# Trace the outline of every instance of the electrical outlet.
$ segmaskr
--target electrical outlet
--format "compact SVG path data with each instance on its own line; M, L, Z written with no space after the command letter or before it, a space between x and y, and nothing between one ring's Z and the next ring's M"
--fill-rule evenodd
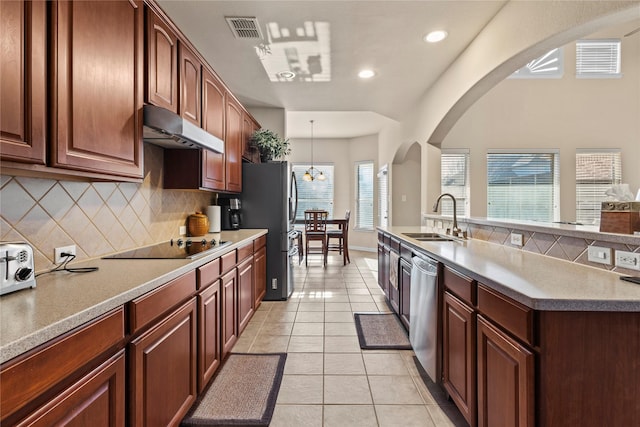
M636 270L640 270L640 253L636 253L624 251L615 251L615 266L623 268Z
M601 264L610 265L612 264L611 255L611 248L592 246L588 246L588 261Z
M58 264L66 260L67 258L66 256L62 256L62 253L73 254L71 255L76 255L76 245L70 245L68 246L55 248L54 251L54 264Z
M513 245L522 247L523 245L523 234L517 233L511 233L511 244Z
M179 229L179 235L183 236L187 234L187 230L186 226L180 226Z
M277 278L273 278L272 281L272 290L277 290L278 286L277 282Z

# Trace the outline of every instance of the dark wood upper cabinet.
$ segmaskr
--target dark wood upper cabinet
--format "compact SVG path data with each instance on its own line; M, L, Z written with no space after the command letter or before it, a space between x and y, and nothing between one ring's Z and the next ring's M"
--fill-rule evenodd
M4 1L0 8L0 26L2 30L2 43L0 47L0 112L0 152L3 160L40 164L45 164L46 156L46 63L46 2L19 1L9 2Z
M52 49L53 62L52 97L52 158L51 165L62 168L139 178L143 177L142 146L142 117L144 70L143 58L144 26L143 6L141 1L129 1L55 2L51 3L53 36Z
M226 92L222 83L212 72L203 67L202 85L203 83L203 104L202 125L203 129L215 136L223 140L225 139L225 118ZM206 150L203 152L202 175L202 181L201 185L206 188L224 191L226 188L225 176L226 178L225 154Z
M246 111L243 115L243 148L242 157L248 161L256 163L260 162L260 154L257 147L252 147L250 143L251 137L255 131L260 129L260 126Z
M242 109L239 103L230 96L227 98L226 121L226 131L225 150L227 191L234 192L241 192L242 188L242 163L243 137L243 123L242 119L243 113Z
M146 49L146 74L147 78L146 93L146 101L157 106L163 107L177 114L178 110L178 39L176 34L166 22L152 11L147 8Z
M201 87L202 67L201 63L194 53L184 44L180 44L179 51L180 73L180 97L179 114L185 119L190 121L197 126L201 126Z

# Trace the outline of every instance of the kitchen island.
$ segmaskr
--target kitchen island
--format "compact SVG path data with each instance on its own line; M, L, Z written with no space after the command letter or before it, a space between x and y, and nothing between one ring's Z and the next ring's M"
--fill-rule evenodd
M2 393L2 423L33 422L38 418L46 424L57 422L66 412L108 422L112 425L124 425L126 419L132 425L148 424L149 415L166 425L182 418L239 336L262 296L266 282L264 251L267 229L246 229L205 236L232 242L219 250L195 259L93 259L73 264L72 267L98 267L97 271L86 273L55 272L38 276L36 287L0 297L0 385ZM175 388L161 409L152 404L167 387ZM130 411L124 411L126 398Z
M619 280L619 274L476 239L445 241L420 241L405 234L434 232L428 227L379 227L378 246L380 284L401 318L411 320L411 313L407 312L411 276L410 261L412 256L427 256L440 262L439 301L439 358L442 368L437 382L441 383L471 426L571 426L632 425L640 416L640 401L634 395L640 380L640 286ZM392 252L396 252L400 261L397 289L386 284L390 270L387 266Z

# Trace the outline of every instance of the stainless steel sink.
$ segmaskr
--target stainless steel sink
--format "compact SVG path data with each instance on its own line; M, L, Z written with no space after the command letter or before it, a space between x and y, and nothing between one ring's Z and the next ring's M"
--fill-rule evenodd
M404 235L419 241L452 241L456 240L452 237L436 233L401 233Z

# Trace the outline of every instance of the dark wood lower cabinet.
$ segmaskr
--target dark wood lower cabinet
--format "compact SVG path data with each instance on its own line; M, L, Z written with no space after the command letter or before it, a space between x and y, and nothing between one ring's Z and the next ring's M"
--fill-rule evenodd
M400 259L399 276L399 290L400 294L399 309L399 318L408 330L410 326L410 314L411 296L410 292L411 286L411 272L412 264L404 259Z
M82 378L25 419L15 425L20 426L46 427L54 425L59 426L84 426L125 427L125 355L123 349L97 368Z
M535 422L534 411L534 357L533 353L495 327L479 314L477 322L477 353L478 427L533 427Z
M247 325L254 313L254 303L255 301L253 295L254 280L253 261L253 255L241 262L237 268L238 282L238 334L241 334Z
M209 286L198 295L198 321L199 327L198 331L199 335L198 342L198 391L201 393L209 381L217 370L221 363L221 340L220 336L221 324L221 299L220 280L216 280L215 283Z
M197 397L196 382L196 299L192 298L149 330L129 344L130 378L130 426L177 426Z
M222 298L222 360L228 354L238 339L238 312L237 308L238 292L238 284L236 270L235 268L223 275L221 280Z
M266 272L267 260L266 246L263 246L257 250L254 255L254 296L255 300L254 305L254 309L258 308L262 300L266 294L266 284L267 276Z

